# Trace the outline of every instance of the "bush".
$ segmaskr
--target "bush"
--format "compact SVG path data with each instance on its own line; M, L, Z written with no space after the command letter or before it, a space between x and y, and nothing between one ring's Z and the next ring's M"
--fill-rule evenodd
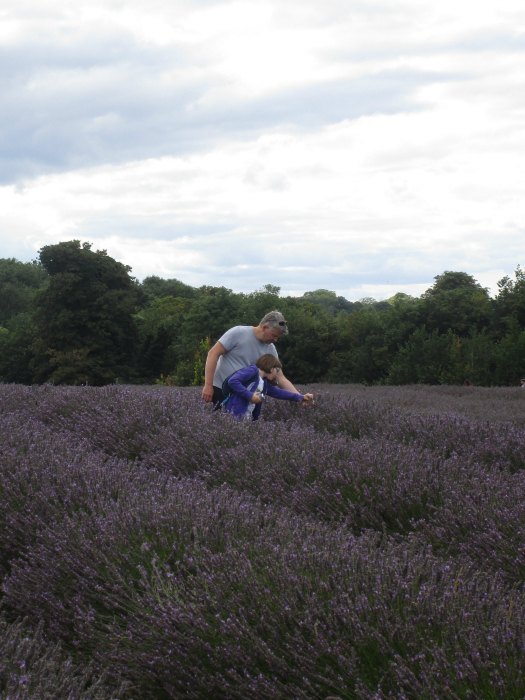
M270 400L258 423L240 423L201 404L198 389L123 387L1 387L0 474L0 567L4 615L0 620L6 659L0 679L3 696L26 692L45 698L53 673L64 698L173 698L357 698L362 700L440 698L522 698L525 692L523 555L525 486L523 442L524 393L470 388L319 387L317 403L312 409Z

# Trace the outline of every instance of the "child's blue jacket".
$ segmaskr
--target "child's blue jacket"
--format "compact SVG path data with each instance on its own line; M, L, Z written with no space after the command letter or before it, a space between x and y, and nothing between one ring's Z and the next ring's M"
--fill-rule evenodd
M250 365L233 373L228 379L228 384L233 392L224 405L224 409L240 419L246 412L253 394L256 389L259 382L259 368L255 365ZM302 401L304 395L283 390L272 384L265 378L263 378L264 387L263 394L279 399L294 401ZM255 404L253 415L253 420L258 420L262 407L262 403Z

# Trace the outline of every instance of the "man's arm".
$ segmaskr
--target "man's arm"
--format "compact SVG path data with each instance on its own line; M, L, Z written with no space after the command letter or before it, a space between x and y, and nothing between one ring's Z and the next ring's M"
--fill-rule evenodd
M217 365L220 356L226 354L226 349L218 340L213 347L208 351L205 367L205 380L202 395L203 400L208 403L212 401L213 395L213 379Z
M278 387L285 390L294 393L299 394L301 393L295 387L290 380L289 381L281 371L278 376L278 381L277 383Z

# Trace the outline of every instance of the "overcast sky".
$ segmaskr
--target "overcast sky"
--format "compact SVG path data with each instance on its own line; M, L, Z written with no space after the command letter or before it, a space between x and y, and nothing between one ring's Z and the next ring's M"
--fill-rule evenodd
M178 279L193 286L222 285L239 292L251 292L271 283L287 296L325 287L351 300L369 297L382 300L400 291L419 297L444 270L465 271L495 294L497 281L525 263L525 3L521 0L185 0L1 0L0 15L0 257L32 261L42 246L72 239L87 241L130 267L138 280L150 275Z

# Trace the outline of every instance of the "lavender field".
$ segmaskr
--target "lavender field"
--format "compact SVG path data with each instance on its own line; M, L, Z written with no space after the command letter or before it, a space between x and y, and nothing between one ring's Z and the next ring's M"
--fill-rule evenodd
M199 389L112 386L107 388L0 385L0 565L2 582L0 610L0 698L5 699L159 699L314 700L459 699L524 700L525 690L525 391L518 388L317 386L314 408L270 400L259 423L240 424L202 404Z

